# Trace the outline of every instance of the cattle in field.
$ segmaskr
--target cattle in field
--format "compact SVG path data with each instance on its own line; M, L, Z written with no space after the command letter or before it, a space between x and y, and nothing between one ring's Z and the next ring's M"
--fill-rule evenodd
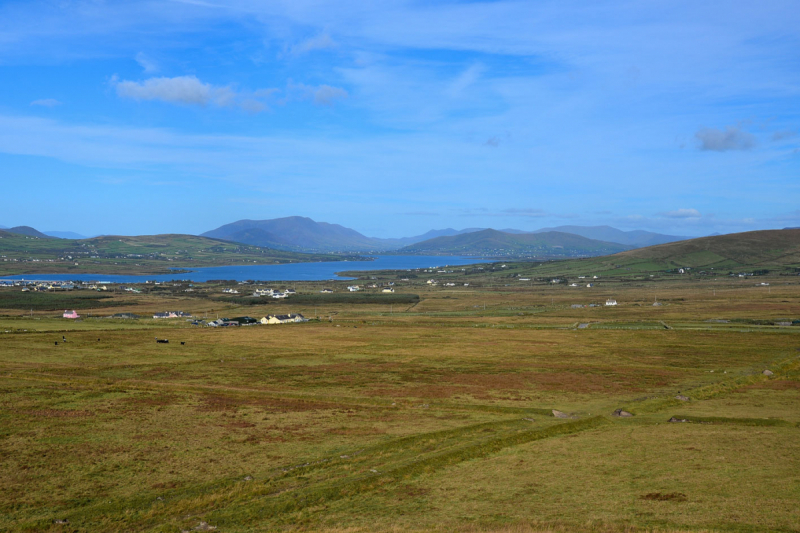
M159 343L169 343L168 339L160 339L156 338L156 342Z

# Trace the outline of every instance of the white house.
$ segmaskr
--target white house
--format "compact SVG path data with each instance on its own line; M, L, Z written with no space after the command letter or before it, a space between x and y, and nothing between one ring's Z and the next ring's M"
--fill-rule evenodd
M271 289L256 289L253 294L253 296L257 297L264 296L270 296L275 292Z
M322 293L333 293L333 290L328 288L324 288L319 292Z
M352 285L347 287L348 291L352 292L356 292L360 290L360 287L357 285Z
M280 292L273 292L272 296L270 297L277 299L286 298L288 295L286 293Z
M63 318L73 319L77 319L80 315L77 314L75 310L69 311L65 310L63 314Z
M605 303L606 306L615 306L617 305L617 301L614 299L608 299Z
M395 292L393 287L385 287L382 289L382 293L393 293Z
M260 321L261 324L279 324L292 323L307 322L308 320L301 314L289 314L285 315L270 315L263 317Z

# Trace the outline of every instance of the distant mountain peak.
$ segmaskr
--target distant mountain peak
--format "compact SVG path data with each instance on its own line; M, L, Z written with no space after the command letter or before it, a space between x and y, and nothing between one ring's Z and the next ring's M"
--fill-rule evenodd
M5 231L15 234L46 239L51 239L53 238L29 226L17 226L5 229Z

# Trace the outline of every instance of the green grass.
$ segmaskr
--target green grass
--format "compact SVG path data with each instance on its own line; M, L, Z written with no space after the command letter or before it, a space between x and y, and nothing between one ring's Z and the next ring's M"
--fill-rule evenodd
M755 418L742 418L720 417L703 417L677 414L672 417L682 422L705 424L725 424L747 426L770 427L781 426L790 427L795 425L780 419L766 418L761 419Z
M22 292L18 289L14 290L0 290L0 309L42 310L87 309L131 305L131 302L116 300L110 294L83 292Z

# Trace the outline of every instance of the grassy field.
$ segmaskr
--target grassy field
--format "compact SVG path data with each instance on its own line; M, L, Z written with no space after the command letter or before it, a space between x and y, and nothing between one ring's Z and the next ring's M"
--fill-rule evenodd
M511 285L499 264L480 273L455 272L449 276L468 278L470 286L429 287L423 276L404 283L393 273L397 294L324 299L317 296L321 283L297 283L298 298L244 305L218 300L224 284L197 286L197 293L174 291L111 295L92 304L91 318L70 322L44 307L0 308L0 530L17 531L284 531L747 531L799 531L800 519L800 326L784 325L800 318L800 278L768 275L769 287L736 280L665 276L653 281L621 277L599 281L591 291L543 281ZM311 323L214 329L191 326L190 322L102 318L122 311L147 316L166 309L180 309L202 317L304 313ZM579 307L611 297L619 306ZM327 283L339 293L349 282ZM612 416L620 408L634 416Z

